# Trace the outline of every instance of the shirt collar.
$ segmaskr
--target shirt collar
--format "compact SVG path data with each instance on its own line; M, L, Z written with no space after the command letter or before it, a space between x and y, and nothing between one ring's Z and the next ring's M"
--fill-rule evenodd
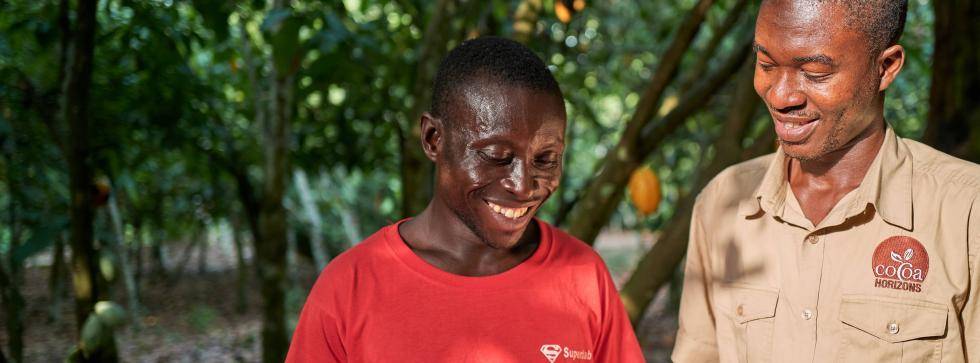
M853 191L855 195L849 204L834 207L847 208L841 219L863 212L868 204L872 204L879 215L888 223L910 231L913 227L912 182L912 156L907 146L895 133L892 127L886 124L886 132L882 146L859 187ZM789 186L786 175L787 164L788 160L780 147L775 154L759 186L750 200L743 201L739 206L740 215L749 216L763 212L782 219L786 212L786 197Z

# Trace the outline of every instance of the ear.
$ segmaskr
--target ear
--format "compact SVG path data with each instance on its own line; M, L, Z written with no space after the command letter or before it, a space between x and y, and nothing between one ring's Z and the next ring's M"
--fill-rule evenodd
M885 49L879 56L876 62L880 79L879 88L879 92L883 91L888 88L897 76L904 65L905 55L904 48L900 45L896 44Z
M435 162L439 154L443 149L443 123L441 119L437 118L426 111L420 118L421 138L422 148L428 159Z

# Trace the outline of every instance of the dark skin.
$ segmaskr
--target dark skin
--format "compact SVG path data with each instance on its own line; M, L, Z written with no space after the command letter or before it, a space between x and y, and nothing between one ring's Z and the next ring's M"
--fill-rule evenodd
M426 155L437 165L433 200L421 214L401 224L399 232L410 248L426 262L444 271L463 276L485 276L497 274L515 267L533 254L540 242L540 230L531 217L557 188L561 176L566 116L563 101L556 95L477 78L462 86L441 119L427 113L421 117L422 145Z
M885 127L883 112L884 92L901 70L905 57L904 49L899 45L891 45L875 55L865 34L847 25L844 7L828 2L768 1L761 9L757 20L755 44L757 59L754 82L756 90L769 109L784 153L790 158L787 166L789 183L807 218L817 226L846 194L859 186L884 141Z

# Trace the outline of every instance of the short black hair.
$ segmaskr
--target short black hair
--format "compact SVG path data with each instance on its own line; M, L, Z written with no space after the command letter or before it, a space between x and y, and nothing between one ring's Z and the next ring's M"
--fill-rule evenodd
M788 0L792 1L805 1L811 3L830 3L843 6L847 14L845 21L847 26L862 31L869 43L869 50L875 55L892 45L897 44L904 30L906 20L908 4L908 0ZM764 0L763 5L770 3L776 0Z
M493 82L513 86L521 87L554 95L563 100L562 94L557 82L544 62L527 47L515 41L498 37L486 36L465 41L451 51L441 62L434 80L432 101L429 113L436 117L442 117L449 109L453 96L463 86L472 81Z

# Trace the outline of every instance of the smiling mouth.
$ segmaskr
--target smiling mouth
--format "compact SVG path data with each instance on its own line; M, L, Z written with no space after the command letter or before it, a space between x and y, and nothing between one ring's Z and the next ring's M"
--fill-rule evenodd
M522 217L531 209L530 207L516 208L509 208L498 205L488 201L485 201L490 208L496 213L500 215L509 219L516 220Z

